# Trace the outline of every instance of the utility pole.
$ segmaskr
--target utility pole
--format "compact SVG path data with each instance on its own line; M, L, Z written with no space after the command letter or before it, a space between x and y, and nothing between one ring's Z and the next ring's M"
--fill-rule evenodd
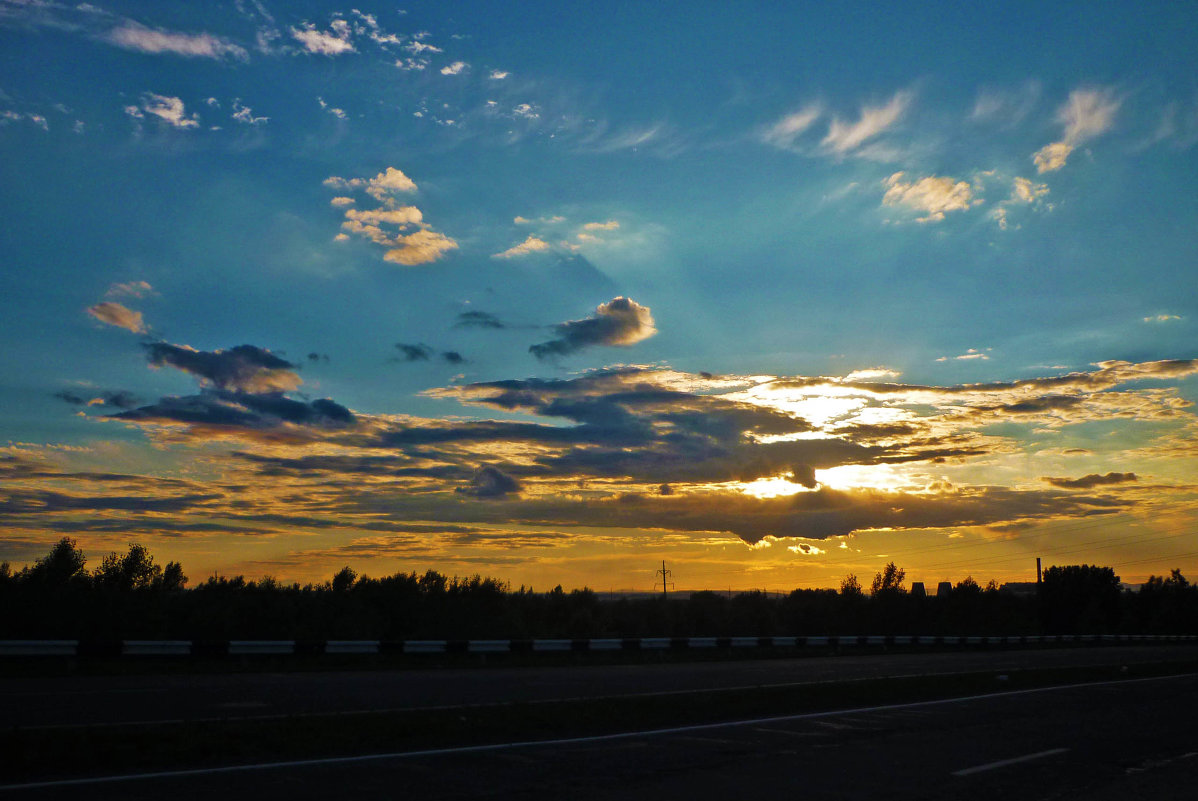
M661 582L664 600L668 597L667 592L669 587L673 587L674 583L671 579L673 574L671 570L667 570L665 560L663 560L661 569L656 571L656 575L661 577ZM655 581L654 588L658 585Z

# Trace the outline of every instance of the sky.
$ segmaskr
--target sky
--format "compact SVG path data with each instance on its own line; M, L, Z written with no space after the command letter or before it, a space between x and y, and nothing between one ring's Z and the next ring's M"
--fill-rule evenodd
M1033 581L1036 564L1103 564L1131 583L1177 568L1197 578L1198 366L1198 6L1186 3L553 3L95 2L0 1L0 560L27 565L69 535L93 560L138 541L161 561L180 560L193 583L215 574L320 582L345 565L372 576L411 571L493 575L517 586L649 590L664 559L679 589L828 588L896 562L912 581Z

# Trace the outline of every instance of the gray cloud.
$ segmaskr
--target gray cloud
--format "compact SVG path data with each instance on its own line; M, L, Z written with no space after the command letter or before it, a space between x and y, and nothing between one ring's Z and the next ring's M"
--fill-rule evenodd
M428 361L433 353L433 349L427 345L418 343L414 344L400 343L396 343L395 347L399 350L402 355L402 361L410 362L419 361Z
M543 359L566 355L585 348L599 345L618 346L628 346L653 336L657 331L649 308L623 296L599 305L593 316L564 322L553 326L557 338L530 346L529 351L539 359Z
M455 328L467 328L504 329L508 326L494 315L483 311L470 310L459 313L456 321L454 325Z
M480 468L472 478L468 486L456 488L456 492L481 499L500 498L510 495L519 493L521 488L520 483L513 477L490 465Z
M1042 480L1056 487L1071 489L1089 489L1097 486L1112 485L1138 481L1137 474L1130 472L1125 473L1119 472L1109 472L1105 475L1095 474L1089 474L1077 479L1072 479L1060 477L1042 477Z
M297 388L302 382L294 370L297 366L264 349L248 344L237 346L228 350L204 351L164 342L145 343L149 363L155 367L170 366L197 377L202 384L210 385L222 390L256 393L285 391Z

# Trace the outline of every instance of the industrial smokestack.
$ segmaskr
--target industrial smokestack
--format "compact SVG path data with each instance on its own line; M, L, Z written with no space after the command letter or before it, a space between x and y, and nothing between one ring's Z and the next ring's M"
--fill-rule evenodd
M1037 556L1036 561L1037 585L1041 584L1042 580L1041 563L1041 558Z

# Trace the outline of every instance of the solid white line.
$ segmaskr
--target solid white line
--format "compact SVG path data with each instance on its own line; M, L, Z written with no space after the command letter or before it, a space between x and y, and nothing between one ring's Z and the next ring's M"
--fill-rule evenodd
M437 756L492 752L526 748L593 743L777 723L918 708L1082 688L1134 684L1165 680L1198 678L1198 672L1166 676L1079 683L934 700L840 710L794 714L742 720L557 739L535 740L399 752L298 760L74 779L45 781L0 786L0 791L76 786L160 778L170 778L325 765L360 763L374 761L424 758Z
M953 772L952 776L966 776L1020 763L1026 762L1050 756L1068 752L1069 748L1056 748L1022 756L998 761Z

